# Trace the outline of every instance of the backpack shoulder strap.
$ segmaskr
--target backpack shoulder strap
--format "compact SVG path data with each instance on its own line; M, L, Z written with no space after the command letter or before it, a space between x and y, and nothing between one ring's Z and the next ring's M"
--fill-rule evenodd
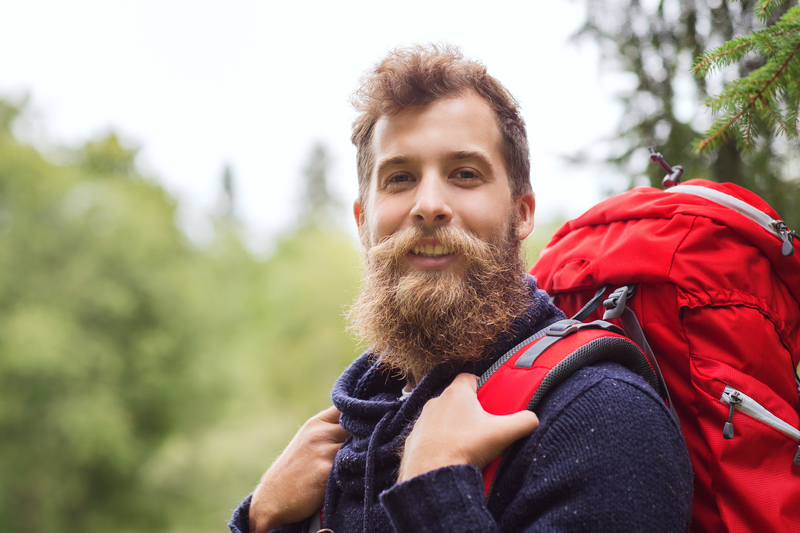
M610 323L600 320L585 324L574 320L562 320L551 325L520 343L502 357L480 377L478 384L478 400L487 412L497 415L506 415L526 409L533 410L547 393L580 368L602 361L611 361L621 364L645 379L662 397L666 397L666 388L640 348L623 334L621 328ZM491 496L494 480L508 454L509 449L483 469L484 492L487 499Z

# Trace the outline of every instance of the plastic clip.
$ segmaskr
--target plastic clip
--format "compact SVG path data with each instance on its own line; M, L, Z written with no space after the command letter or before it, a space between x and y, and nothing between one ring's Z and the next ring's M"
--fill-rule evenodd
M578 331L578 324L572 324L566 323L558 322L553 324L545 329L544 333L548 336L564 337L569 335Z
M544 330L546 336L559 337L565 337L582 330L589 329L602 329L623 335L623 330L614 324L601 320L597 320L587 323L568 323L568 321L561 321L553 324Z
M608 320L620 317L625 310L627 299L633 296L635 292L635 285L630 285L616 289L603 304L606 309L602 320Z

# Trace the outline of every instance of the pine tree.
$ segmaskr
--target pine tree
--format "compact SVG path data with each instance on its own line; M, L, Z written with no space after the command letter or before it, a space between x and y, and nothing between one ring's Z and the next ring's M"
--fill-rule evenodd
M235 187L232 169L230 164L226 164L222 176L222 191L220 199L220 214L225 219L232 219L235 214Z
M681 164L686 170L685 179L696 178L733 182L757 193L778 211L791 227L800 227L800 184L787 170L787 163L794 155L783 139L765 135L746 152L738 149L735 137L722 137L714 150L694 151L696 141L708 126L709 114L702 104L717 88L714 80L691 75L694 58L737 37L758 30L758 22L753 15L755 1L728 2L724 0L586 0L587 11L586 21L575 37L593 40L599 45L605 59L621 72L634 75L635 86L618 94L625 110L613 139L607 139L605 161L618 168L630 178L630 186L640 183L639 178L645 175L653 186L659 186L665 173L649 161L647 148L654 145L671 165ZM746 54L739 63L721 69L723 79L744 78L763 66L762 58ZM772 17L780 17L787 7L773 4Z
M752 149L759 134L766 130L777 135L783 135L792 140L797 138L800 107L800 5L795 5L773 24L765 28L731 40L697 58L693 66L693 72L699 76L705 76L714 70L737 63L751 55L757 56L763 65L746 76L728 84L720 94L707 100L706 105L720 115L706 133L706 137L696 144L697 152L717 147L729 136L735 137L740 148ZM759 0L754 13L761 22L768 23L785 0Z
M316 143L312 149L308 162L303 170L302 179L302 191L300 199L300 214L299 227L314 225L324 229L333 219L333 212L337 206L337 201L328 188L327 177L330 160L326 147L321 143Z

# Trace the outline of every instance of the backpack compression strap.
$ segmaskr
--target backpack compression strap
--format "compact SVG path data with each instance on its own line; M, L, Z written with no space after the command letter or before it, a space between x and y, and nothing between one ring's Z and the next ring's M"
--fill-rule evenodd
M485 411L497 415L511 414L526 409L533 410L548 392L580 368L601 361L612 361L621 364L642 377L663 397L667 394L665 388L640 348L632 341L624 336L620 328L608 322L598 320L590 323L583 323L573 320L561 320L522 342L504 355L478 380L478 399ZM484 492L487 499L491 496L494 480L504 460L509 454L510 448L483 469Z

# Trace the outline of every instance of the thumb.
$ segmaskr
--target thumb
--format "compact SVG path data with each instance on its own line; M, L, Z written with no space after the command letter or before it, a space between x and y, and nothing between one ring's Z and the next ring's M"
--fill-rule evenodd
M501 432L504 436L504 440L510 443L529 435L539 426L539 421L537 415L531 411L527 410L523 410L509 415L498 417L498 421L502 426Z

